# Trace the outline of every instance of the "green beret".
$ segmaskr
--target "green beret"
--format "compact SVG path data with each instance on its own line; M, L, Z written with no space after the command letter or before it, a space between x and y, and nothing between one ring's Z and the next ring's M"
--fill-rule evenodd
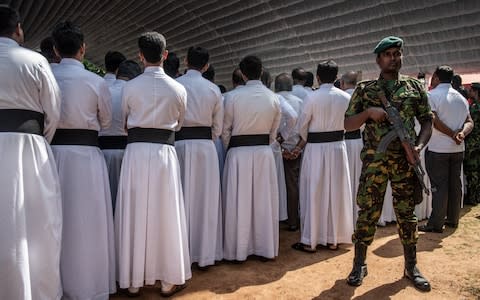
M475 89L476 90L480 90L480 83L476 82L475 83L471 83L471 88Z
M401 48L403 44L403 40L397 37L393 36L388 36L390 37L386 37L379 42L376 47L375 47L373 52L376 54L378 54L390 48L395 47L399 47Z

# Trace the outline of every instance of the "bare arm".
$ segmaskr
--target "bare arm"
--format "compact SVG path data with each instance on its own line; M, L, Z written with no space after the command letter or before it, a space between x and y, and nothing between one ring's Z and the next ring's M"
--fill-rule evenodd
M432 134L432 121L430 120L426 120L420 123L421 127L415 148L416 151L419 152L426 146Z
M470 114L469 113L464 123L462 128L457 131L454 137L454 139L457 144L461 144L466 136L469 134L470 134L474 127L474 124L473 119L472 119Z
M355 115L345 118L344 123L344 127L346 131L353 131L359 129L368 119L372 119L376 122L381 122L385 120L387 116L386 112L383 108L379 107L371 107Z
M455 132L455 131L448 127L443 121L439 119L437 113L435 112L433 112L434 116L433 127L442 133L450 137L454 138Z

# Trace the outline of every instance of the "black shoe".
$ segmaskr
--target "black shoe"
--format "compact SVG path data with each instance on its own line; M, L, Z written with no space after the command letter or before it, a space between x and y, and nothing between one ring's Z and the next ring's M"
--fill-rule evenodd
M443 229L436 229L427 225L420 225L419 227L418 225L418 230L422 232L428 232L443 233Z
M408 279L414 284L415 288L421 291L425 292L429 292L431 289L430 283L428 281L420 272L416 266L417 261L416 258L416 245L403 245L404 251L405 263L404 276Z
M368 245L358 242L354 244L355 248L355 252L354 263L353 268L347 279L347 283L352 286L359 286L363 283L363 278L368 275L367 266L365 263L367 246Z
M457 224L450 222L445 222L445 226L450 228L454 228L454 229L458 228L458 222Z

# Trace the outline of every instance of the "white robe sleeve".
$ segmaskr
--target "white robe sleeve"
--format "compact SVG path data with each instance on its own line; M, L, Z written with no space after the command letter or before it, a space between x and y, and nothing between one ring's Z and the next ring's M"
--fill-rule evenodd
M185 88L182 87L182 89L179 94L179 100L178 104L179 114L177 126L175 127L175 131L179 131L181 128L183 124L186 110L187 104L187 93L185 89Z
M277 132L278 129L280 124L282 114L280 106L280 101L276 98L274 110L275 110L275 115L270 132L270 144L274 142L276 140Z
M60 118L61 106L61 99L60 90L48 63L45 60L45 64L38 64L39 89L40 103L42 107L44 114L44 135L49 144L53 138L55 131Z
M103 129L110 128L112 121L112 101L110 92L106 82L102 81L100 84L99 89L98 114L98 118L100 126Z
M218 138L222 133L223 121L224 112L223 103L223 97L219 92L217 96L217 100L214 107L212 125L212 137L214 140Z
M233 104L227 96L224 101L224 116L223 120L222 139L225 149L227 149L232 133L233 119Z

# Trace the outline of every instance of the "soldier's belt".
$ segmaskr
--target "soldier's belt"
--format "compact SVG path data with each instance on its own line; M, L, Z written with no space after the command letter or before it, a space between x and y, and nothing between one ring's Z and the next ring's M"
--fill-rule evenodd
M307 142L310 143L324 143L340 141L344 140L344 132L345 131L341 130L339 131L319 132L310 132L308 133Z
M43 135L44 125L44 114L39 112L29 110L17 109L0 109L0 132L16 132L34 134L39 135Z

